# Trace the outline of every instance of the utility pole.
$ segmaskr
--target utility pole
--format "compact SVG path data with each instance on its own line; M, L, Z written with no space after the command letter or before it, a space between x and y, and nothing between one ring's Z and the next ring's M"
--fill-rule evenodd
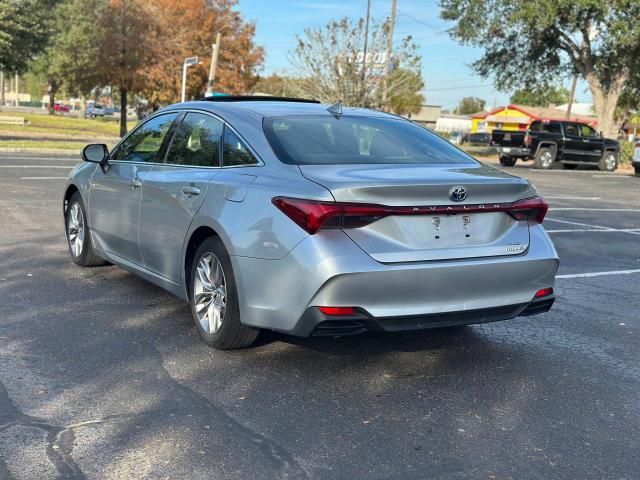
M362 67L361 82L360 103L362 103L366 89L365 85L366 69L366 62L368 42L370 15L371 0L367 0L367 8L365 26L365 34L363 54ZM363 104L358 106L364 106Z
M220 49L221 41L221 33L218 32L216 36L216 43L212 45L212 58L210 68L207 90L207 95L212 95L214 92L214 84L216 73L219 53Z
M15 95L16 93L15 102L15 106L18 107L19 107L19 77L17 72L15 75Z
M394 29L396 20L396 14L397 0L392 0L391 12L389 28L387 41L385 63L383 84L382 99L382 108L386 110L386 106L388 95L388 79L391 55L392 53Z
M565 117L567 119L569 119L571 115L572 106L574 102L575 90L576 90L577 82L577 75L573 76L572 84L568 101L567 109Z

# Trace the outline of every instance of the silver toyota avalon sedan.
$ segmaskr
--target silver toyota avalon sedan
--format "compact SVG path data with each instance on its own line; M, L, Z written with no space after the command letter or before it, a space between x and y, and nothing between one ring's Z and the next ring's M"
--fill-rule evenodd
M84 162L73 169L64 192L65 229L72 261L84 267L115 263L189 302L198 331L207 344L222 349L245 347L253 343L262 328L301 336L354 334L366 331L398 331L489 322L545 312L551 307L558 256L542 225L548 205L529 182L480 163L435 134L403 118L372 110L320 104L314 101L267 97L219 97L169 106L144 120L111 151L103 144L88 145L83 151Z

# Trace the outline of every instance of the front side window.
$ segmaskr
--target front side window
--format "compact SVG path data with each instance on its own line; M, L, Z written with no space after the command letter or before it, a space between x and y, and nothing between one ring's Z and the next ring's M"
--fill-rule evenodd
M217 167L220 165L219 146L223 130L223 123L212 116L198 113L188 113L178 128L174 136L167 156L166 163L176 165Z
M178 114L176 113L170 113L155 117L141 125L128 136L120 145L115 153L114 160L137 162L161 162L160 151L164 140L173 122Z
M423 128L405 120L384 118L343 115L338 118L330 115L271 117L264 120L263 127L266 136L275 153L283 163L304 165L358 164L477 164L472 158L452 145L447 141Z
M595 137L597 136L596 132L593 128L588 125L584 124L583 123L580 127L582 137Z
M240 139L231 129L225 127L224 136L224 151L223 166L249 166L258 164L257 160Z

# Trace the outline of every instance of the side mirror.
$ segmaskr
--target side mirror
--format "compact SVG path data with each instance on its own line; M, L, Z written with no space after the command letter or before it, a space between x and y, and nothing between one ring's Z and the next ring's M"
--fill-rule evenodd
M89 144L84 147L81 155L83 160L87 162L98 163L105 172L108 165L109 155L109 151L106 144Z

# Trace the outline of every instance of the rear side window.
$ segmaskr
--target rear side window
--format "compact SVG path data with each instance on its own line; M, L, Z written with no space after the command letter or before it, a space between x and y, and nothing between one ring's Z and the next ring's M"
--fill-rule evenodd
M219 167L220 163L219 149L223 130L223 123L212 116L198 113L188 113L180 125L172 141L166 161L167 164L194 166Z
M224 149L223 166L249 166L259 164L254 156L236 134L229 128L225 127L224 134Z
M574 124L565 124L565 134L568 136L579 136L579 134L578 125Z
M128 136L125 139L119 146L114 156L114 160L137 162L161 162L160 151L165 138L178 113L169 113L168 114L160 115L153 118L141 125Z
M545 132L554 133L561 133L560 123L546 122L541 124L541 131Z
M472 158L435 134L406 120L396 119L343 115L338 118L330 115L271 117L264 120L263 129L270 144L279 159L285 163L305 165L354 164L476 164Z

